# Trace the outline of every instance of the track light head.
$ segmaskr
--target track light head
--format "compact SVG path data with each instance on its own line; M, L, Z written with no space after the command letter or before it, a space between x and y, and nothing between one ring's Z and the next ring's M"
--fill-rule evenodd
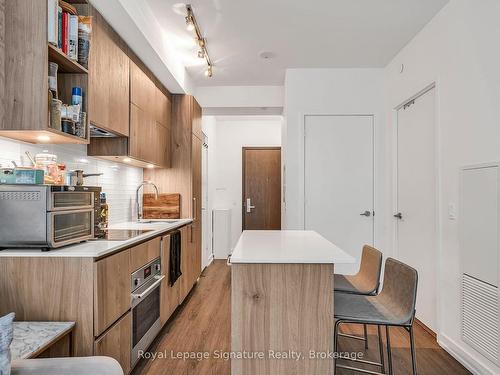
M186 27L188 31L193 31L195 28L195 26L191 16L189 15L185 17L186 25Z
M205 72L205 76L209 78L213 77L212 76L212 66L209 65L206 70Z
M205 51L204 53L203 49L199 49L197 55L198 53L198 58L204 58L205 56Z

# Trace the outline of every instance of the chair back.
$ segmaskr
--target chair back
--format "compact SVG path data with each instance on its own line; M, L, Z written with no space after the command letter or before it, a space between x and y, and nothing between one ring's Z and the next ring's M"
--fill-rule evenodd
M388 307L396 315L400 318L402 324L408 324L412 323L415 312L418 278L418 274L415 269L393 258L387 258L385 265L384 281L383 288L378 297L384 301L384 305Z
M364 286L364 289L371 291L370 295L371 294L377 294L380 284L380 280L383 254L378 250L368 245L364 245L360 264L360 268L358 273L355 277L358 282Z

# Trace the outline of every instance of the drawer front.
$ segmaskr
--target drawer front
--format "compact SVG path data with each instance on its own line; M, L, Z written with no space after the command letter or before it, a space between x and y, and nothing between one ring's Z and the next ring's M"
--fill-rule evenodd
M129 312L124 316L101 337L94 342L94 355L99 356L108 356L117 360L120 364L123 370L124 374L128 374L130 370L131 356L131 313Z
M130 278L132 273L130 259L131 249L128 249L94 263L94 336L98 336L102 333L131 308L131 297Z
M150 262L160 256L160 236L147 242L141 244L130 249L131 253L131 266L132 272L136 270Z

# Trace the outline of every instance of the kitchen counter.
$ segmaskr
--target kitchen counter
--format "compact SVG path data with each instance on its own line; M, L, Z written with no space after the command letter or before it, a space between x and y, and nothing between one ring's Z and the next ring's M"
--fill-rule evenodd
M241 236L230 258L231 263L280 263L331 264L346 264L355 263L355 259L332 243L327 240L316 232L312 231L288 230L279 231L277 230L256 230L254 231L244 231Z
M35 357L72 330L75 325L75 322L40 322L22 321L13 323L13 339L11 347L12 360L31 358Z
M39 249L7 249L0 252L0 257L84 257L99 258L112 253L159 236L167 232L181 227L191 223L193 219L178 219L175 223L157 222L150 222L146 223L136 222L128 222L111 225L108 227L112 229L143 230L150 230L150 231L124 241L112 241L101 239L93 240L56 249L44 252Z

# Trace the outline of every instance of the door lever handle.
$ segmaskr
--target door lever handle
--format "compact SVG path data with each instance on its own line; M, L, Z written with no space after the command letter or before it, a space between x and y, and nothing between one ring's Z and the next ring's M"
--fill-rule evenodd
M360 213L360 216L364 216L369 217L371 216L371 212L367 210L362 213Z
M246 211L247 213L251 213L251 210L255 208L255 206L251 205L251 198L247 198L246 201Z
M402 214L403 213L399 212L398 213L393 215L394 217L400 219L401 221L402 217Z

